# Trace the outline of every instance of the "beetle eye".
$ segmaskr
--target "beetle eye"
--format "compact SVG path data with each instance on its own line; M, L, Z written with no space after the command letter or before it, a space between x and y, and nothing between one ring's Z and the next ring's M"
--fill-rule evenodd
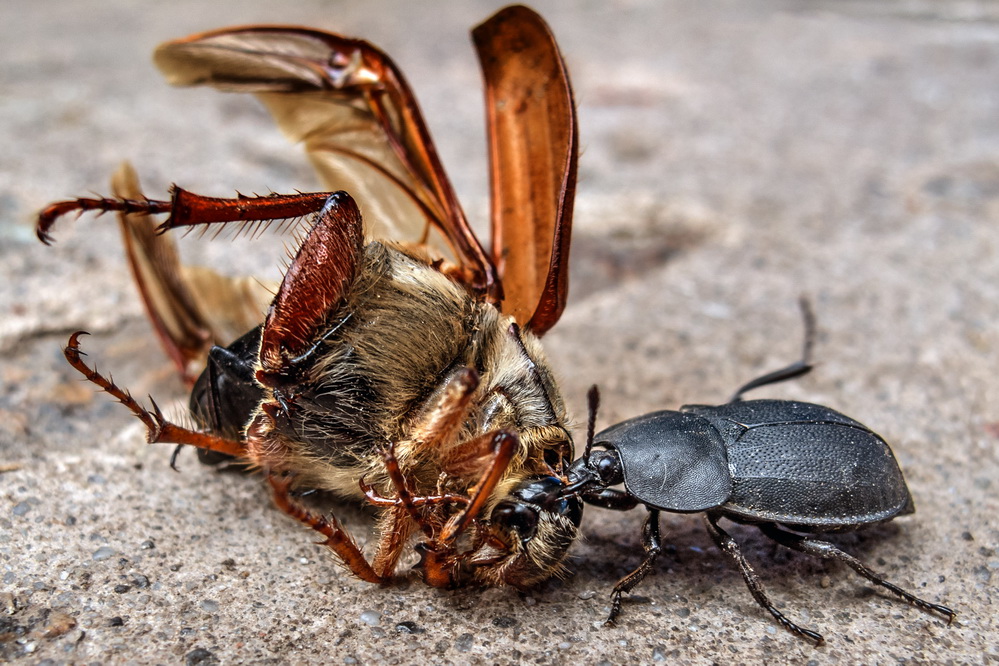
M537 510L522 503L510 502L502 502L492 513L493 520L516 531L523 542L534 536L539 519Z
M615 485L623 480L621 469L620 460L618 456L608 451L594 451L591 458L591 464L598 476L601 482L606 485Z

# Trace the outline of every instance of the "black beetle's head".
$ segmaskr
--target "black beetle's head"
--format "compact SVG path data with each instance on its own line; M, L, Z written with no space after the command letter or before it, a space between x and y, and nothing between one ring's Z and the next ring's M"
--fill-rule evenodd
M610 448L589 449L587 454L573 462L567 470L568 484L562 488L563 495L573 495L580 492L584 493L601 490L624 482L623 468L620 455L616 449Z
M578 497L566 497L563 492L565 485L559 477L545 476L525 480L493 508L488 521L483 523L482 542L468 562L475 570L474 576L479 582L489 585L510 585L522 589L564 572L564 562L569 547L578 536L582 513L582 504Z

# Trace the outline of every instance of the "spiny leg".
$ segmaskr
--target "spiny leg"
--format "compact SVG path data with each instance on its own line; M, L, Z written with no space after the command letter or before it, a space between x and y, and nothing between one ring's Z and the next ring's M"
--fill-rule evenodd
M471 499L460 516L447 524L440 538L442 543L450 543L457 539L470 523L477 518L508 466L519 443L518 435L510 431L501 430L484 434L472 441L487 440L492 444L493 457L471 493Z
M461 557L456 551L458 537L479 515L509 464L518 443L517 435L502 430L484 434L466 443L475 450L488 443L492 451L492 458L476 484L470 489L469 496L442 494L427 496L414 496L390 449L386 455L386 469L399 495L396 499L383 498L362 480L361 487L370 502L397 510L400 506L414 519L428 539L416 547L423 557L417 568L421 570L424 582L435 587L452 587L458 582L456 578ZM427 509L449 503L464 504L464 510L448 519L445 514L431 522L425 514Z
M159 231L176 228L232 222L248 223L296 219L321 210L332 193L325 192L226 198L207 197L174 187L169 201L142 199L138 200L123 198L82 198L54 203L43 210L39 215L36 227L36 234L43 243L50 244L52 240L50 231L56 220L69 213L94 211L99 213L116 212L127 214L150 215L169 213L169 218L159 227Z
M378 544L372 559L372 567L377 574L386 580L391 576L396 568L404 550L414 531L414 522L406 509L400 506L393 506L384 511L379 518L377 531L379 535Z
M705 515L705 522L707 530L718 547L726 554L735 560L751 593L758 604L764 608L784 627L791 632L806 639L814 641L816 645L821 645L824 641L823 637L816 632L803 628L791 621L785 616L772 604L763 588L762 583L757 575L743 555L737 542L726 532L717 525L717 518L709 513Z
M81 213L94 210L100 214L107 212L115 211L125 214L132 214L151 215L170 212L172 202L144 199L106 198L81 198L53 203L40 212L36 225L36 237L46 245L50 245L53 239L49 232L54 224L59 218L72 212Z
M446 381L446 385L433 407L414 426L410 439L414 441L428 444L435 447L450 443L465 421L472 396L479 384L478 373L471 367L460 367Z
M423 554L419 567L426 583L438 587L452 587L456 582L459 559L456 548L458 535L477 517L508 465L517 444L516 436L504 431L492 432L449 447L466 418L469 403L478 383L478 374L471 368L459 368L450 377L442 394L413 429L412 441L424 444L426 449L443 458L439 461L442 472L450 475L467 476L474 473L480 474L477 483L465 494L438 493L434 495L419 495L414 492L396 454L394 443L390 443L383 453L386 473L396 492L396 498L384 498L362 479L361 488L370 503L389 507L376 564L393 566L401 553L394 533L415 523L427 538L417 549ZM446 505L464 505L464 509L457 513L444 509ZM407 515L412 522L401 520Z
M334 516L325 516L313 514L293 498L290 491L293 476L286 474L278 474L268 471L265 477L272 489L274 502L279 509L324 536L325 540L321 543L334 552L353 574L366 581L379 584L387 582L387 578L377 574L355 541Z
M765 535L784 546L797 551L820 558L837 560L842 562L873 583L885 588L909 603L927 612L937 613L945 617L950 625L957 613L945 606L924 601L890 582L869 568L858 559L828 542L792 533L770 524L762 524L758 526Z
M474 369L465 367L454 372L433 408L426 412L413 428L410 440L417 445L424 445L439 453L436 449L451 440L466 418L469 402L478 383L478 376ZM416 497L401 467L394 442L389 442L383 451L385 472L396 492L396 498L384 498L362 478L360 482L361 489L370 503L380 506L396 506L404 508L429 539L436 539L436 529L429 525L418 508L452 501L469 503L469 499L464 496L439 493L433 496L422 496Z
M467 527L476 520L509 464L518 445L517 434L504 430L483 434L469 443L472 448L478 448L480 442L490 442L493 451L492 458L476 485L471 488L463 511L446 520L443 528L437 536L417 545L417 550L421 555L421 560L417 567L421 572L424 582L430 586L450 588L459 583L460 566L466 557L457 552L458 538Z
M396 498L392 499L382 497L361 478L360 485L369 502L387 508L380 522L380 539L373 566L380 575L387 577L396 567L404 546L412 532L413 524L417 525L428 539L433 543L443 520L430 521L427 508L454 501L468 502L467 498L460 496L414 496L408 481L400 468L393 443L389 443L383 454L387 474L396 492Z
M360 490L365 494L367 501L375 506L401 508L419 525L426 536L432 539L436 537L436 528L425 519L424 513L419 510L424 507L450 503L469 504L471 500L467 496L445 493L434 495L414 495L409 483L402 471L395 453L395 446L391 442L383 452L386 473L396 492L396 497L392 498L383 496L363 478L359 481Z
M81 358L86 355L79 349L79 337L88 333L81 331L72 334L63 354L68 362L89 381L95 384L114 397L140 419L147 428L147 442L152 443L166 443L185 444L239 458L247 453L243 442L228 439L207 433L193 431L167 421L156 404L152 401L152 411L146 410L133 398L129 392L118 387L110 378L106 378L95 369L90 368Z
M642 540L646 553L645 557L638 567L619 581L614 587L611 597L611 611L605 623L607 625L613 625L617 616L621 613L622 593L630 593L650 572L661 551L661 541L659 517L659 510L649 509L649 513L643 526L642 533Z

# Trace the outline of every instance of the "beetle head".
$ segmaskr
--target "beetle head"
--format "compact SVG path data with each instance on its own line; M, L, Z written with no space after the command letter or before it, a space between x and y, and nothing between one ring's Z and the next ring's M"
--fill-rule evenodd
M506 584L523 589L562 572L567 550L577 537L582 516L582 502L576 497L567 497L563 495L564 482L557 477L545 476L525 480L505 499L499 502L492 510L489 520L482 523L477 541L482 543L472 552L467 562L471 567L475 581L490 585Z

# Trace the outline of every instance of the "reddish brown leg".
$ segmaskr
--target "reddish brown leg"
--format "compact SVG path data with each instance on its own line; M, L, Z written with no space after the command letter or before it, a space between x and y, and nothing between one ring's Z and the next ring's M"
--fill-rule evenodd
M435 515L433 508L443 504L466 503L470 500L466 496L445 494L415 497L408 482L402 472L395 454L394 445L390 444L383 454L387 474L398 496L393 499L383 497L362 478L359 485L370 503L387 508L382 520L380 532L382 536L374 561L375 570L386 576L395 569L405 544L411 535L414 525L419 527L430 542L435 542L444 518Z
M79 348L79 337L88 333L80 331L73 334L64 350L64 354L68 362L89 381L97 385L115 398L141 420L147 428L147 442L152 443L166 443L185 444L235 457L242 457L247 452L244 443L220 437L207 433L196 432L176 425L167 421L154 401L152 403L152 411L146 410L127 391L122 389L86 364L81 357L85 355Z
M279 475L268 472L266 478L272 488L274 502L283 512L323 535L325 539L321 544L332 550L353 574L366 581L381 584L387 582L387 577L379 575L367 560L355 541L334 516L325 517L313 514L292 498L290 491L292 477L288 475Z
M505 430L486 434L466 444L477 451L485 441L492 445L493 456L486 470L472 491L471 497L447 494L415 496L399 466L391 445L384 454L386 471L398 495L393 499L383 497L362 479L361 488L370 502L387 508L393 515L383 523L382 531L383 537L375 563L386 563L379 571L392 571L401 554L403 542L395 535L404 533L408 539L410 526L414 523L420 527L428 540L416 546L422 556L419 568L426 584L436 587L453 587L457 580L457 570L460 559L457 553L457 538L479 514L508 465L517 446L517 437ZM465 504L465 509L450 520L433 509L443 504Z
M395 455L394 445L390 444L383 453L383 457L387 474L398 495L394 498L387 498L381 495L362 478L359 483L362 490L369 502L377 506L399 508L411 517L429 539L435 539L437 532L436 526L430 523L419 509L449 503L459 503L467 505L470 501L468 497L462 495L446 494L423 496L414 496L409 484L400 468L398 460Z
M414 522L406 508L398 506L388 508L379 521L379 543L372 562L372 566L376 573L387 580L395 570L404 549L414 531Z
M171 202L145 199L139 200L112 198L79 198L79 199L57 202L50 205L40 212L36 225L36 234L40 241L49 245L53 240L49 232L57 219L74 211L80 213L91 211L96 211L100 214L107 212L115 211L125 214L139 214L148 215L171 212Z
M486 433L472 442L487 438L492 441L494 455L487 469L475 487L470 502L457 520L450 521L439 539L446 544L456 539L479 514L507 468L511 460L519 442L517 435L511 431L501 430L491 433Z
M389 444L384 453L385 472L396 492L396 498L385 498L362 479L360 485L370 503L387 508L381 524L382 539L375 559L376 571L388 573L394 569L414 526L419 527L426 539L422 546L424 553L424 580L430 585L449 588L454 582L452 572L456 562L454 544L441 544L439 534L449 515L447 506L458 504L466 505L471 501L466 495L443 494L415 496L397 457L394 444ZM440 453L437 447L452 442L465 419L469 402L478 384L477 372L469 368L461 368L452 375L442 395L414 429L411 441L425 445L424 453Z
M337 192L326 197L310 231L293 259L271 304L262 330L259 356L260 368L256 374L258 381L265 386L278 388L287 383L295 383L296 365L313 352L321 341L316 335L325 329L331 313L341 302L354 278L360 255L363 251L364 235L362 219L356 203L345 192Z
M418 424L410 437L412 441L430 444L436 446L453 441L455 434L464 422L472 396L479 384L478 374L473 368L461 367L447 381L447 386L434 407L426 416L423 423Z
M516 435L507 431L499 431L483 435L468 443L475 448L480 440L488 439L492 442L494 454L491 462L474 488L464 510L459 514L448 520L443 529L437 537L417 545L417 550L421 553L422 559L418 565L425 583L430 586L447 588L454 587L459 581L459 566L463 558L457 551L457 539L472 521L476 519L508 466L518 443ZM411 498L414 502L421 498Z
M401 495L395 498L389 498L382 495L363 479L360 482L360 486L366 497L368 502L376 506L387 507L401 507L411 514L418 508L447 503L469 504L471 500L464 495L448 494L444 493L435 495L421 496L414 496L410 494L405 498Z
M231 222L263 222L299 218L321 210L332 193L326 192L227 198L206 197L173 187L170 201L118 198L82 198L54 203L45 208L39 215L36 227L36 234L43 243L50 244L52 239L49 232L57 219L72 212L115 212L146 215L169 213L171 217L159 227L160 231L176 228Z

